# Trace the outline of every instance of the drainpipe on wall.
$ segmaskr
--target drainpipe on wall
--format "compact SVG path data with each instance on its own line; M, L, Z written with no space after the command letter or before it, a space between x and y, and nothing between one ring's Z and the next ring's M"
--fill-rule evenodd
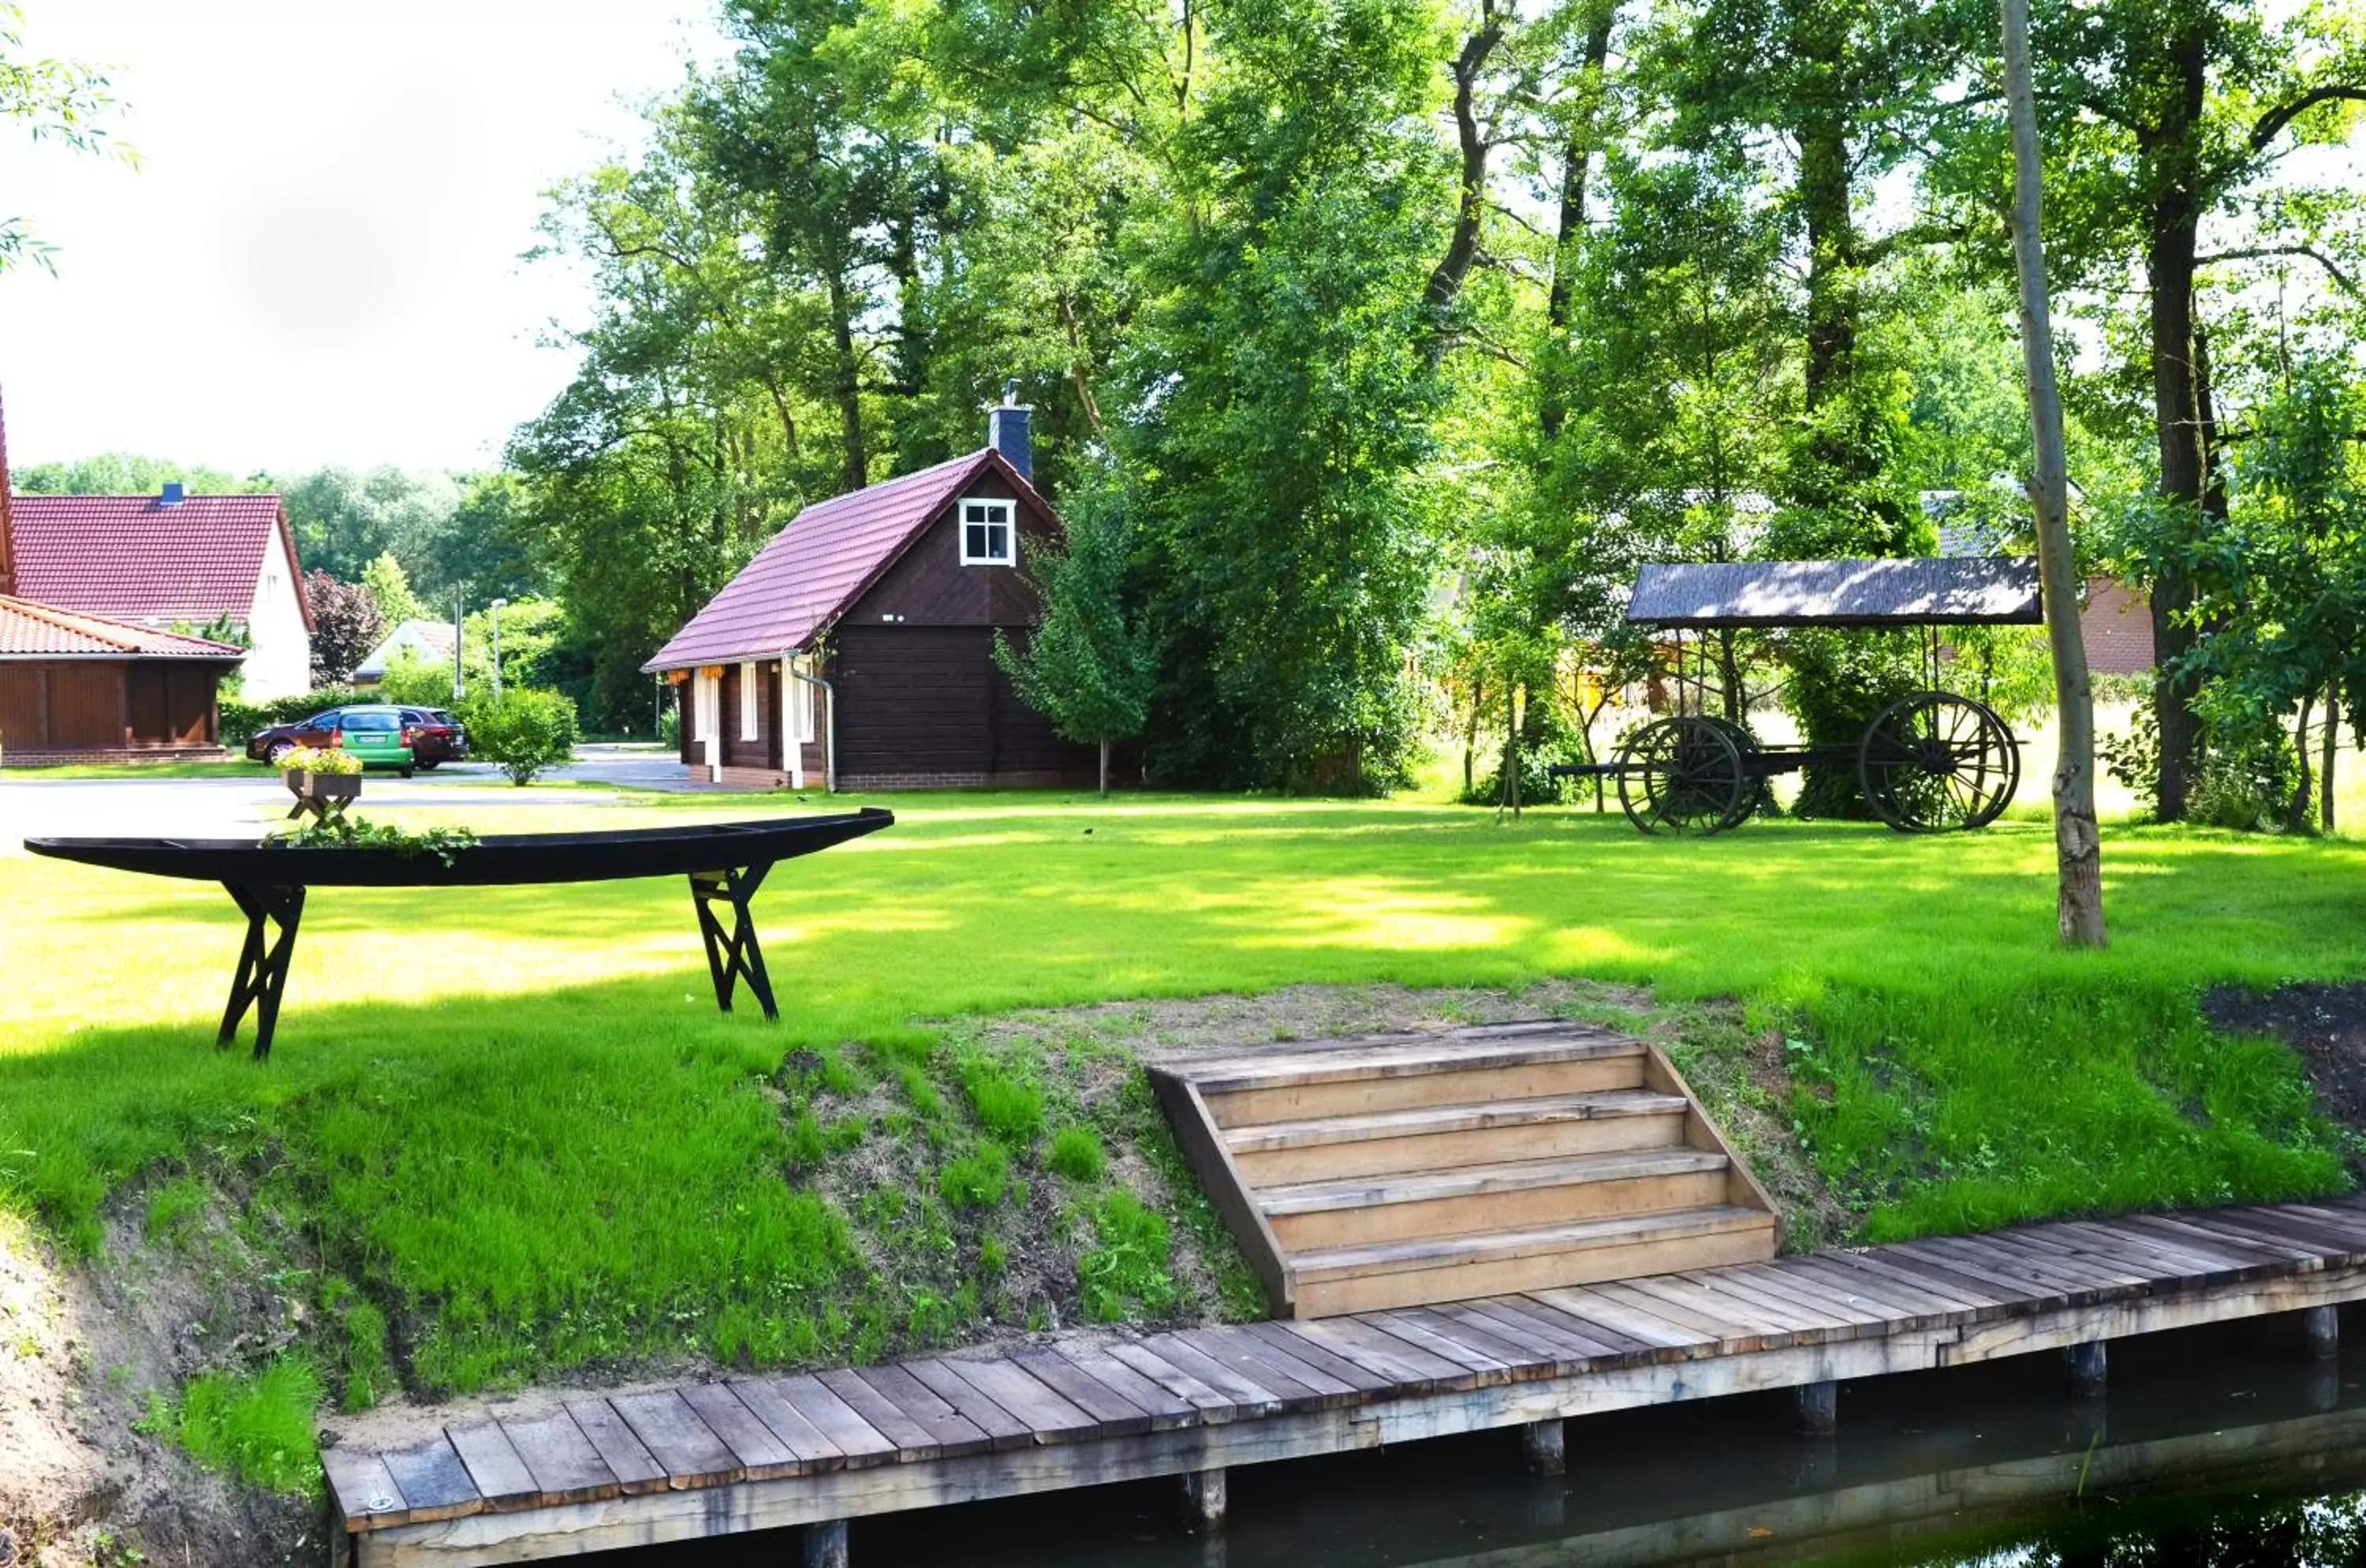
M826 790L833 795L838 792L835 739L835 690L831 681L808 674L795 668L790 661L791 656L783 655L783 667L795 680L822 690L825 702Z

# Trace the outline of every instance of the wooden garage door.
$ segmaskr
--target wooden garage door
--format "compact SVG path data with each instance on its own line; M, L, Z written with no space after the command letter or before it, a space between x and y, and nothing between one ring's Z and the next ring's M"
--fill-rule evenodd
M839 766L844 773L989 771L995 764L991 755L993 684L990 629L982 627L848 627L839 634Z

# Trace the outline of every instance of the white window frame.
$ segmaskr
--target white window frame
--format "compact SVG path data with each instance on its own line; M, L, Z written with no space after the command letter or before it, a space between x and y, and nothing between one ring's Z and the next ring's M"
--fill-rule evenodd
M1018 561L1015 502L1009 499L963 498L958 506L957 523L960 532L961 563L965 566L976 565L1015 567ZM972 552L969 529L978 525L1002 528L1007 553L1000 557Z
M791 743L799 745L813 742L817 737L814 691L802 677L806 671L806 660L794 657L783 661L783 694L786 721L785 728Z
M753 740L760 739L760 682L758 665L750 660L739 663L739 739Z

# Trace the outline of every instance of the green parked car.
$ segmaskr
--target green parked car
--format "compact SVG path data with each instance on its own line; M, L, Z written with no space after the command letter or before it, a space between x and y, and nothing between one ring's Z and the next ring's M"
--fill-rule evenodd
M343 711L337 717L334 734L329 743L361 760L365 767L389 767L398 769L404 779L412 776L415 763L413 751L406 738L398 711L392 709L358 708Z

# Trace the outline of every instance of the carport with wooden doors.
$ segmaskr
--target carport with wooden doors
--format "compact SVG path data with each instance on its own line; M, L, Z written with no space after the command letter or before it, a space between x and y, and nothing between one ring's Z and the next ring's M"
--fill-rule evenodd
M17 598L0 596L0 760L16 764L86 761L161 760L219 755L217 694L220 680L236 668L244 651L233 646L63 610Z

